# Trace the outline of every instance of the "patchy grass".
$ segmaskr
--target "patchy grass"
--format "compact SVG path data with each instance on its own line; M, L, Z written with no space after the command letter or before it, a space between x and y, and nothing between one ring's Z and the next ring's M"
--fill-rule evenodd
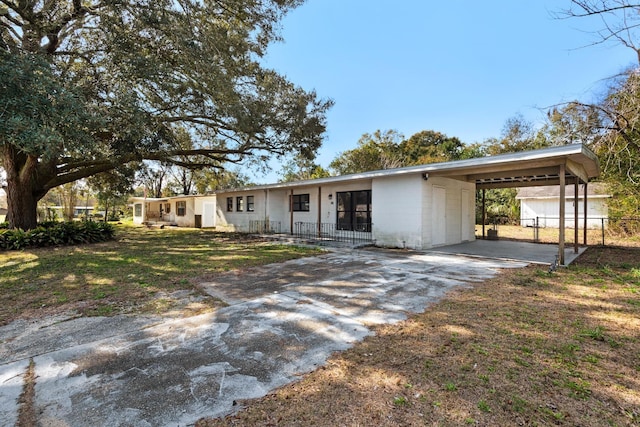
M0 252L0 290L3 300L0 310L0 326L18 318L51 314L73 309L83 315L108 315L145 312L165 313L186 301L187 306L180 306L182 311L191 314L210 309L221 302L201 294L196 286L199 279L224 271L276 262L318 253L318 250L267 243L244 235L195 229L150 229L128 226L117 226L117 241L97 244Z
M334 355L326 365L297 382L281 388L261 399L239 402L240 412L222 419L200 420L199 427L260 425L289 426L437 425L442 426L478 425L539 425L622 426L640 425L640 249L592 247L573 265L550 275L540 265L503 272L496 278L453 293L423 313L398 324L376 327L376 333L347 351Z

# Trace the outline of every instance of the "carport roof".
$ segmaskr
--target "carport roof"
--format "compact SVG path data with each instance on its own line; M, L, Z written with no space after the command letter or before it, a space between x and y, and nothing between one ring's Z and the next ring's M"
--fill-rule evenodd
M462 160L383 170L372 171L354 174L308 180L261 185L217 192L222 193L260 189L292 188L297 187L320 185L350 181L367 180L375 178L419 174L426 178L430 176L444 176L469 182L475 181L477 188L507 188L540 185L559 185L560 165L564 165L566 182L570 183L576 176L582 183L598 176L600 171L597 156L582 144L572 144L529 151Z

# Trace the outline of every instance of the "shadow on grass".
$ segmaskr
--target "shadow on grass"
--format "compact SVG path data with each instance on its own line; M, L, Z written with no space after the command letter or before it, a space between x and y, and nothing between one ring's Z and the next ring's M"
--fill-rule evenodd
M193 280L199 277L239 268L276 262L316 253L316 251L289 246L269 245L243 235L191 229L155 230L128 227L118 229L117 240L99 244L49 248L0 253L0 287L4 303L0 311L0 325L20 315L33 315L34 311L70 307L87 314L107 315L138 310L160 294L187 291L198 294Z

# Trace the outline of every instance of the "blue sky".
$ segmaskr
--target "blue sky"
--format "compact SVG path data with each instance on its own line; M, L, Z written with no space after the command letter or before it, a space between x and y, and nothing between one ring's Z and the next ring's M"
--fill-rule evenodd
M470 143L499 136L507 119L519 114L536 123L540 122L544 114L540 109L565 101L576 99L588 102L604 90L605 79L633 63L635 56L631 50L615 45L590 46L596 39L589 31L598 29L598 20L555 20L552 13L569 6L569 0L487 0L483 1L373 0L308 0L305 4L294 10L282 21L283 42L272 45L264 61L265 65L285 75L294 83L336 102L328 115L328 130L316 162L326 167L339 152L355 147L361 134L381 129L396 129L407 137L422 130L436 130ZM272 182L278 179L273 173L263 178L254 177L261 182Z

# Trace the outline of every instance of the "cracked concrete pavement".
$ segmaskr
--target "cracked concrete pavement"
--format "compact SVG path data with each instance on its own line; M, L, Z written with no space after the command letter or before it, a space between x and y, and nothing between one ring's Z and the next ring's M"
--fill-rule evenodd
M238 410L237 400L263 396L271 390L291 382L322 365L333 352L346 349L370 334L369 326L401 321L411 313L422 312L451 289L491 278L502 268L522 268L527 262L471 257L455 254L366 249L331 252L323 255L222 274L213 282L202 284L204 290L230 304L212 313L179 319L144 316L121 316L106 318L69 318L63 316L34 321L17 321L0 328L0 426L14 426L17 419L19 398L30 357L35 361L35 408L40 424L46 426L191 426L200 418L222 416Z

